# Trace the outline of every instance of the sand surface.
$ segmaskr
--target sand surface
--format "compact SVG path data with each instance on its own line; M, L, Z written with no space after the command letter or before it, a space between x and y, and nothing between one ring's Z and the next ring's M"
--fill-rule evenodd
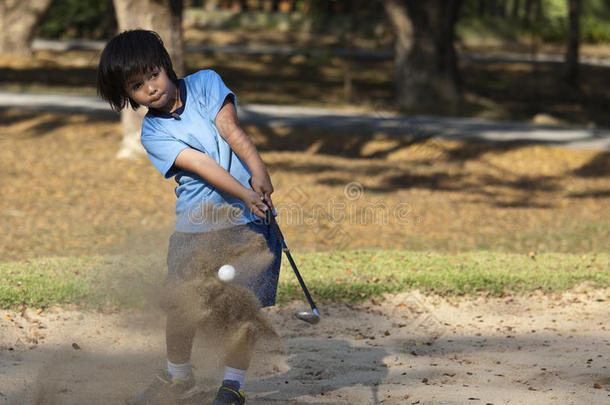
M265 310L282 338L280 343L269 342L258 350L245 387L249 404L610 404L610 332L609 327L610 289L587 291L583 288L556 297L540 294L523 297L452 299L424 296L416 292L395 295L356 306L341 304L322 306L322 323L312 327L293 318L292 311L307 308L301 302ZM39 313L29 308L23 313L2 311L0 322L0 404L121 404L147 386L164 361L164 316L160 313L98 313L52 308ZM210 403L207 399L222 375L221 357L216 347L208 348L198 341L194 360L200 390L187 404Z

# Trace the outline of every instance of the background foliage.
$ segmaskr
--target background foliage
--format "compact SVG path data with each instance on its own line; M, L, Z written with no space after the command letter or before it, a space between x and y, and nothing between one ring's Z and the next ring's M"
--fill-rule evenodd
M565 42L568 36L568 0L511 0L501 1L479 0L466 0L462 9L462 16L458 23L462 33L495 37L499 39L514 40L534 34L544 41L554 43ZM588 0L581 2L581 41L589 43L601 43L610 41L610 0Z
M68 39L82 38L89 39L101 39L110 38L117 31L117 24L112 0L54 0L48 10L38 31L38 36L45 38Z
M336 6L337 2L326 0L300 0L295 3L294 11L287 13L277 11L267 12L252 7L248 11L237 12L226 9L205 12L222 18L206 18L207 24L215 24L214 28L234 29L241 28L253 29L251 21L261 20L258 29L279 29L296 26L300 29L316 32L341 33L348 35L356 32L361 36L372 38L379 35L386 23L381 0L351 0L341 7ZM465 0L457 30L462 37L479 36L514 41L535 35L544 41L553 43L564 42L568 34L567 0ZM72 39L76 38L103 39L111 37L116 31L117 25L111 0L54 0L39 29L38 37ZM589 43L610 42L610 0L582 0L581 41ZM190 1L190 11L199 10L204 13L202 1ZM262 15L275 14L271 21ZM220 20L225 26L216 27Z

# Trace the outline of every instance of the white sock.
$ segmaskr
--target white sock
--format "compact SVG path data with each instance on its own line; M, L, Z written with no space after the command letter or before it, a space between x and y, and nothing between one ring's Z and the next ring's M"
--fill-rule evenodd
M243 386L246 374L247 374L247 370L242 370L229 367L226 367L225 372L224 380L231 380L239 382L240 388Z
M192 367L190 363L176 364L172 363L168 359L167 364L168 373L174 378L182 379L186 379Z

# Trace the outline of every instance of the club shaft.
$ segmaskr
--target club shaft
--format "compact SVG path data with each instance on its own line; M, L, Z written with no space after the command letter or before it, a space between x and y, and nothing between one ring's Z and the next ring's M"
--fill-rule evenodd
M282 248L287 257L295 275L297 278L302 289L311 308L315 315L319 316L319 312L315 303L312 298L306 285L293 259L289 249L286 244L282 233L273 214L270 208L269 209L266 216L267 222L271 227L281 242Z
M289 250L286 247L286 246L284 241L282 237L282 244L284 248L285 246L284 252L289 261L294 272L305 295L307 300L309 303L311 308L316 315L320 315L317 308L299 271L298 270Z

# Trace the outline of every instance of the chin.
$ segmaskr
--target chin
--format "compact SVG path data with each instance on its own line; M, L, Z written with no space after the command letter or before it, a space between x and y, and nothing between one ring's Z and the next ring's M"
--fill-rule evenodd
M163 109L169 106L167 104L167 97L163 96L160 96L162 97L158 100L150 104L154 107L153 108L159 109Z

